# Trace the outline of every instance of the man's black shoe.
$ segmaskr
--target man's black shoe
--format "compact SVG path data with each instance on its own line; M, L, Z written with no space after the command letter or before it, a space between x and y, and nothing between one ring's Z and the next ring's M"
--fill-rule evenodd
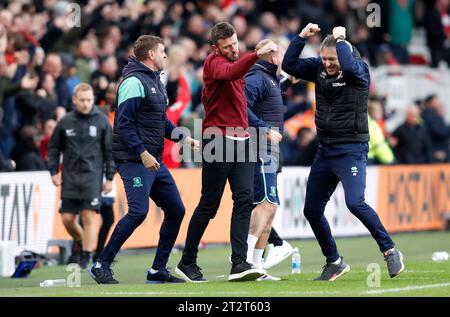
M320 276L314 279L316 280L333 281L350 271L350 266L343 261L341 256L341 262L338 264L328 263L323 266L323 270Z
M99 284L118 284L119 282L113 278L113 274L114 274L110 267L103 266L98 262L97 261L89 271L89 275Z
M186 281L182 279L176 277L171 274L166 268L162 268L155 273L151 273L150 270L147 272L147 276L146 283L149 284L154 284L173 283L185 283Z
M253 266L246 262L242 262L238 264L233 266L231 270L230 274L228 278L228 281L250 281L258 279L266 273L265 270L258 268L253 267Z
M197 283L206 282L207 282L207 280L203 278L203 274L201 272L201 268L196 265L198 264L194 263L189 265L184 265L180 262L177 266L175 270L176 273L187 282Z

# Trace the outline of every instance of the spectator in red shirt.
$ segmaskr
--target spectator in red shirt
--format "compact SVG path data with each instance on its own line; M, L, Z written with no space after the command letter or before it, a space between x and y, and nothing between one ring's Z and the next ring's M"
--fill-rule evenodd
M43 136L40 145L40 152L42 159L46 162L47 162L48 156L48 144L51 137L56 126L56 121L53 119L49 119L44 123L43 130Z

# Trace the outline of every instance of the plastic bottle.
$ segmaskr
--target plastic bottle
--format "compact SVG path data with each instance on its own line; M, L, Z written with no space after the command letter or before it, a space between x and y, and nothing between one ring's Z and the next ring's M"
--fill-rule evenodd
M445 251L441 251L439 252L434 252L432 255L432 260L435 261L447 261L449 258L449 254Z
M54 280L46 280L40 283L40 287L51 287L66 286L66 280L64 279L58 279Z
M294 251L292 255L292 264L291 266L292 270L292 274L300 274L301 272L301 256L299 251L297 247L293 249L295 250Z

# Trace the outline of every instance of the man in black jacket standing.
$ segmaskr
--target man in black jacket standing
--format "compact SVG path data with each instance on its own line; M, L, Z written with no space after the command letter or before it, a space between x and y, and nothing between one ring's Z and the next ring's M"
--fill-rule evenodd
M57 125L49 143L48 153L49 168L54 186L62 185L60 211L65 228L74 240L72 261L78 262L78 256L82 249L81 268L86 269L89 264L95 244L96 233L95 216L100 210L100 199L101 191L108 192L112 190L112 181L114 174L114 167L112 159L112 130L107 118L94 105L93 89L90 85L82 83L75 87L74 94L72 100L75 106L75 110L67 114ZM61 153L63 154L62 173L58 174ZM79 213L82 217L83 229L79 223ZM102 187L104 170L106 179Z
M321 44L320 58L298 58L306 43L306 39L320 31L319 25L309 23L291 43L285 54L282 67L288 74L315 83L316 105L315 121L320 144L307 183L304 213L316 237L327 260L322 273L317 279L333 281L350 270L350 266L343 262L342 258L339 254L327 220L324 215L325 207L340 180L344 188L347 207L367 228L376 241L387 263L389 274L391 278L401 273L404 269L402 254L394 248L394 244L375 211L365 201L364 195L366 178L366 166L369 140L367 104L368 100L370 80L368 65L362 61L357 51L349 42L345 41L346 31L344 27L334 27L332 35L328 35Z

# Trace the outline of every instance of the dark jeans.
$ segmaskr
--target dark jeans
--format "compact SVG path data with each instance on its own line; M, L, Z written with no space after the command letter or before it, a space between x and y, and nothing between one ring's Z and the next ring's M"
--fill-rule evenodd
M254 161L250 159L250 142L248 139L244 141L236 141L221 137L211 139L203 139L202 148L203 148L202 169L202 189L200 201L191 218L188 229L186 243L181 261L185 265L196 263L199 243L207 227L210 220L214 218L218 210L225 186L228 179L232 191L233 207L231 222L230 238L232 250L232 255L231 259L234 265L241 263L246 261L247 245L247 241L251 212L253 208L253 195ZM212 145L219 146L221 143L223 147L223 155L218 155L223 160L222 162L215 160L211 162L206 156ZM239 154L244 154L244 162L236 162L236 156ZM217 155L218 151L212 151Z
M305 217L309 222L314 233L321 247L322 252L327 259L327 263L335 262L339 257L339 254L327 220L324 215L325 207L340 180L344 188L346 204L348 208L364 225L369 231L377 243L382 253L395 246L375 211L370 206L366 204L364 196L366 180L366 165L368 149L368 143L355 143L353 144L325 145L320 145L315 159L311 169L307 184L304 212Z

